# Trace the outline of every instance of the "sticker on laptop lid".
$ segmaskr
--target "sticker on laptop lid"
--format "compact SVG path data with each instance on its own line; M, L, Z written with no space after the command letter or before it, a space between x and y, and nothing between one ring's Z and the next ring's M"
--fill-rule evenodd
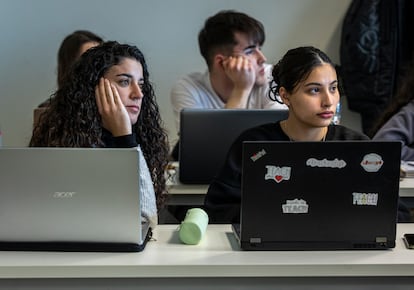
M289 180L291 175L291 167L279 167L271 165L266 165L267 171L265 175L265 180L269 180L269 179L273 180L278 183L282 182L284 180Z
M315 158L310 158L306 161L306 165L312 167L316 167L335 168L342 168L346 166L347 165L345 161L344 160L340 160L336 158L333 160L329 160L325 158L321 160L319 160Z
M377 206L378 200L378 193L364 193L354 192L352 193L353 197L353 204L355 205L362 206L369 205L373 206Z
M266 155L266 151L263 149L261 150L253 155L253 156L250 157L251 160L255 162L256 161L265 155Z
M282 204L282 212L288 214L297 214L308 213L309 207L305 200L296 198L293 200L286 200L286 204Z
M381 156L375 153L371 153L364 156L363 159L360 164L361 164L365 171L370 172L378 172L382 166L384 162Z

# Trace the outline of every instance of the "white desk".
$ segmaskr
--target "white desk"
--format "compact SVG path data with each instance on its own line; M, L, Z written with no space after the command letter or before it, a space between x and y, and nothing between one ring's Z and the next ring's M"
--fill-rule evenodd
M400 190L399 192L401 197L414 197L414 178L403 178L400 182Z
M226 287L233 289L273 289L277 286L287 289L368 289L414 289L414 250L406 249L401 239L402 234L406 232L414 232L414 224L398 224L397 247L391 250L361 251L287 251L250 252L239 250L229 225L209 225L206 235L199 245L192 246L181 244L178 239L176 229L178 225L164 225L157 227L153 235L158 241L151 241L142 253L70 253L36 252L0 252L0 289L160 289L164 288L175 289L222 289Z

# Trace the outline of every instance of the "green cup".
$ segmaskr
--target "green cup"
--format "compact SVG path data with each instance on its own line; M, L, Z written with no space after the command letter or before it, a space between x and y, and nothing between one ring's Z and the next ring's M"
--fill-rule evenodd
M188 210L185 217L180 226L179 233L180 240L185 244L194 245L198 244L201 240L206 230L208 223L208 215L203 209L199 208L193 208Z

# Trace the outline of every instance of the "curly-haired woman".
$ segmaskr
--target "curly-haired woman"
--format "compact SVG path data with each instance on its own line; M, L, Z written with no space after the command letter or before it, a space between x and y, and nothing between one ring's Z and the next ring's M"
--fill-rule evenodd
M136 46L129 45L111 41L90 49L82 55L80 60L73 68L62 86L54 93L50 107L41 116L38 124L33 130L30 146L39 147L108 147L123 148L140 146L143 155L140 174L143 181L141 191L143 201L142 210L143 216L149 220L153 228L157 222L157 210L161 209L166 198L166 189L164 171L167 163L168 147L168 142L166 133L162 126L162 122L153 88L149 80L149 74L143 54Z

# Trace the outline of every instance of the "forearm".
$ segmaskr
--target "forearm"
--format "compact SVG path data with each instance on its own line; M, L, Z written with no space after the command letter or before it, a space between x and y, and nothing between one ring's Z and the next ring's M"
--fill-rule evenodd
M225 108L230 109L234 108L235 109L240 108L238 109L242 109L247 108L247 104L249 96L251 89L241 89L235 88L230 95L228 100L225 105Z

